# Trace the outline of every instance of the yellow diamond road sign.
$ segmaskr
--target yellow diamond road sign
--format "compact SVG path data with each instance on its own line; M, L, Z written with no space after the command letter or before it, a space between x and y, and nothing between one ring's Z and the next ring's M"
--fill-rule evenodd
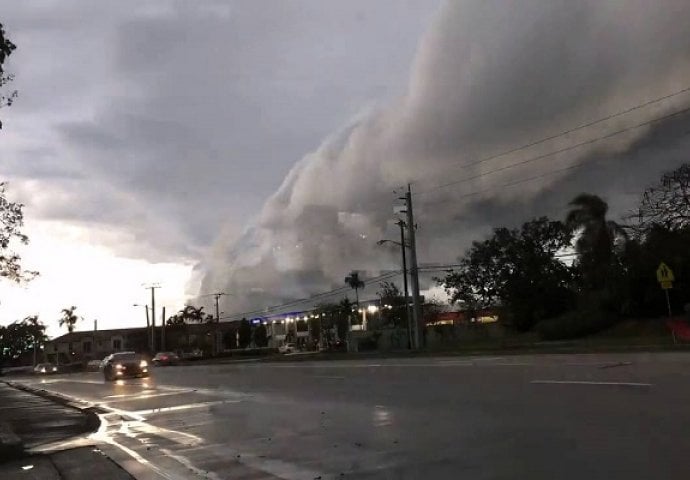
M672 283L675 279L673 272L664 262L661 262L656 272L657 276L657 280L661 283L663 288L670 288L670 286L666 287L665 285Z

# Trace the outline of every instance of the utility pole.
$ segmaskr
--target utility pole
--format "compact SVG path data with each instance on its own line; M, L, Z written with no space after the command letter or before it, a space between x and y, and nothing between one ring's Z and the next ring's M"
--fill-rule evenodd
M147 340L147 344L150 349L151 346L151 335L150 324L149 313L149 309L148 305L144 305L146 314L146 328Z
M162 308L162 316L161 323L162 321L161 340L161 350L164 351L166 350L166 322L165 324L166 318L165 320L166 314L166 308L164 305Z
M161 288L159 284L153 284L145 287L151 291L151 316L150 314L151 322L151 353L154 354L156 350L156 325L155 320L156 316L155 305L155 290Z
M218 325L220 322L220 314L219 301L220 297L228 294L224 292L218 292L201 296L213 296L215 303L215 320L216 326L214 330L212 340L213 344L212 346L212 350L214 354L218 353L219 347L219 342L218 338L219 336Z
M405 230L406 224L401 218L396 224L400 226L402 261L402 267L404 291L405 307L408 331L408 342L409 348L413 348L412 314L411 314L409 302L408 283L405 235Z
M223 292L219 292L221 293L217 293L211 294L214 296L215 302L216 323L220 323L220 318L219 301L220 297L227 294Z
M133 307L143 307L145 308L146 320L146 344L148 349L152 348L151 347L151 333L150 326L149 309L148 305L144 305L135 303L134 302Z
M414 327L415 325L414 345L415 349L421 348L420 339L420 333L422 318L422 308L420 298L418 268L416 248L416 236L415 231L416 227L414 219L411 187L409 183L405 196L408 234L409 239L410 259L410 272L412 292Z

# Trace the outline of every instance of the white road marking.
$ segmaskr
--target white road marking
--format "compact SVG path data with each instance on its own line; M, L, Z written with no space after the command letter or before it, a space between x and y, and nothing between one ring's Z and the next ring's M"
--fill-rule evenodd
M132 449L118 442L108 434L108 429L110 425L105 415L99 415L101 421L99 430L89 437L93 439L113 446L119 449L137 462L149 468L161 477L170 480L182 480L182 477L171 472L164 471L158 466L148 460Z
M294 464L275 459L268 459L242 452L241 456L237 454L237 462L252 468L286 480L323 477L325 473L316 471ZM120 423L118 433L134 441L144 443L138 433L146 433L170 439L178 443L182 443L176 437L177 435L191 437L198 440L189 445L188 453L199 449L205 453L212 448L202 438L182 432L156 427L144 421L124 421ZM162 477L171 480L181 480L182 476L163 468L115 439L109 432L109 427L114 426L108 422L107 414L100 414L101 424L99 430L90 437L94 440L100 441L118 448L124 452L137 462L150 468ZM160 452L184 466L195 475L201 478L215 480L220 478L216 473L199 468L186 456L180 452L174 452L169 449L161 448ZM228 452L234 453L225 444L216 449L220 458L228 458ZM132 415L137 415L141 412L134 412L120 411ZM225 402L206 402L210 403L227 403Z
M106 402L107 403L113 403L127 401L132 401L145 400L156 397L169 396L174 395L178 395L186 393L194 393L193 389L186 391L175 391L171 392L151 393L145 392L141 393L123 394L113 395L102 397L108 399L113 399Z
M607 386L616 386L639 387L650 387L654 384L646 383L628 382L594 381L581 381L559 380L534 380L529 383L534 384L559 384L584 385Z
M216 401L202 402L192 404L188 404L141 410L129 412L130 414L139 415L147 415L164 413L175 412L182 410L197 409L209 407L214 405L236 403L240 403L240 400L220 400Z
M332 379L344 379L347 377L341 376L334 376L318 375L314 375L313 378Z

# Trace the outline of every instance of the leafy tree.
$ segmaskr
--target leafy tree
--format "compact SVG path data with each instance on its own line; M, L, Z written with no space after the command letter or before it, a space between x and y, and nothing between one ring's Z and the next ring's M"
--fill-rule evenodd
M326 303L318 305L315 309L315 314L320 317L320 326L323 330L323 334L324 338L327 342L331 342L335 340L332 336L332 330L335 325L336 331L340 332L338 325L344 322L344 329L341 331L345 332L347 328L347 318L343 316L343 311L340 305L336 303ZM340 319L344 317L344 321Z
M4 277L12 281L19 282L23 280L29 280L37 275L37 272L29 271L24 271L21 266L21 257L16 253L10 250L11 244L15 240L23 244L28 244L28 237L22 233L21 229L23 225L23 205L21 204L9 201L6 195L6 184L0 182L0 277Z
M570 203L571 209L566 218L566 223L570 228L579 233L575 243L575 247L579 257L578 262L586 287L592 289L602 288L606 283L615 260L614 248L618 240L624 239L626 235L623 229L615 222L607 219L608 205L604 200L595 195L583 193L574 198Z
M10 244L14 240L24 244L28 243L28 237L20 231L23 224L23 205L9 201L6 195L6 184L0 181L0 277L4 277L17 282L33 278L38 272L23 271L21 267L21 257L14 252L10 251ZM11 81L13 77L5 73L3 65L6 60L17 47L5 36L5 30L0 22L0 87ZM0 107L11 105L16 95L16 91L6 95L0 93ZM0 129L3 124L0 120Z
M66 326L69 333L73 332L76 324L82 317L77 316L75 312L77 307L72 305L71 307L62 309L62 315L58 322L60 327Z
M572 270L557 257L558 252L570 244L572 234L563 223L543 217L525 223L520 229L496 228L491 237L481 242L475 242L459 262L460 266L437 281L444 286L452 301L462 304L465 309L471 311L489 307L502 306L517 330L529 330L537 321L560 314L571 305L573 295L570 289L574 278Z
M38 316L29 316L21 321L15 322L5 327L0 327L0 356L4 360L17 358L23 354L31 351L35 348L40 348L47 339L45 332L46 328L38 319Z
M637 236L643 236L657 226L669 231L678 231L690 227L690 164L685 164L671 172L664 173L657 184L645 190L636 211L627 217L628 223L626 227L632 230Z
M239 337L238 339L240 348L247 348L250 344L252 336L252 332L251 325L247 319L243 318L240 323L238 331Z
M5 31L2 24L0 22L0 88L13 80L13 75L6 74L3 65L5 61L17 47L5 36ZM11 105L18 94L15 89L8 94L4 94L0 93L0 108ZM0 130L2 127L2 122L0 119Z
M377 293L382 307L381 314L382 324L392 324L396 326L407 327L407 313L406 302L404 296L398 287L394 283L384 281L379 284L379 290Z
M267 328L262 324L260 324L255 328L253 336L256 347L262 348L268 346L268 341Z

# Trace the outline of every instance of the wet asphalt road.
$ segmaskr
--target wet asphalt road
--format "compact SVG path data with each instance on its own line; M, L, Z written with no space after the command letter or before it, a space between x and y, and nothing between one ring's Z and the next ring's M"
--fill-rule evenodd
M137 461L148 461L161 472L178 472L168 478L251 479L489 479L612 479L689 478L690 466L690 354L639 354L433 358L281 363L247 363L157 368L150 379L105 383L96 372L27 380L34 385L98 404L106 409L98 439L106 440Z

